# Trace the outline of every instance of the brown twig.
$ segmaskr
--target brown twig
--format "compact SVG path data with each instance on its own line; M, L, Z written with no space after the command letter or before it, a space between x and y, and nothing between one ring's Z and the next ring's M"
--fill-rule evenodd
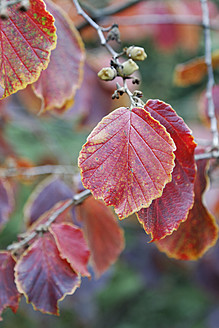
M72 206L75 206L81 203L88 197L92 194L89 190L85 190L78 194L77 194L71 199L63 206L55 211L44 224L40 225L23 239L19 242L13 243L7 247L8 252L9 251L17 251L17 250L22 248L29 244L29 242L35 238L41 231L44 231L49 228L49 227L58 217L61 214L67 209Z

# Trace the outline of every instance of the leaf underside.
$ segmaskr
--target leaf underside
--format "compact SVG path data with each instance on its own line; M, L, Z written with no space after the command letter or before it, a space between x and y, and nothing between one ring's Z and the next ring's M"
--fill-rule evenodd
M76 208L79 220L83 223L83 229L90 249L91 255L91 259L95 273L98 277L105 272L117 259L124 247L124 241L123 230L119 226L113 213L102 201L96 200L91 196Z
M161 251L166 253L170 257L183 260L195 260L202 256L207 250L215 244L218 238L218 228L216 222L214 218L208 211L203 204L202 197L207 185L206 168L207 164L207 160L198 160L197 163L197 174L195 182L195 199L194 204L192 208L189 212L186 222L182 223L177 231L173 232L173 234L155 243Z

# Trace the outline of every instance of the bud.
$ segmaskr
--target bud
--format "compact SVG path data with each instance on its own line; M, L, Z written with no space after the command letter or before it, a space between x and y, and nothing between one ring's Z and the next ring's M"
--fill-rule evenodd
M144 48L140 47L133 46L129 47L126 51L127 56L133 58L131 59L136 60L143 61L146 57L147 59L147 54L145 52Z
M113 24L110 31L109 32L107 36L106 42L107 40L107 42L111 40L113 41L114 40L119 43L121 43L120 36L120 34L119 29L117 24Z
M121 76L126 77L124 76L128 76L132 74L137 70L139 69L138 65L131 59L130 59L126 61L119 67L118 68L118 72Z
M117 72L115 68L113 67L105 67L107 68L102 68L98 73L98 77L103 80L107 81L111 81L112 80L117 76Z

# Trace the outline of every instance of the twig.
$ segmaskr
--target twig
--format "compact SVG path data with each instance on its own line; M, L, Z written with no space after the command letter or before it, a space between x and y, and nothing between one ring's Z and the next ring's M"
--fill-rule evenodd
M83 5L83 6L89 14L90 17L97 22L103 21L102 20L106 17L111 16L115 14L119 13L145 0L130 0L126 2L118 4L114 4L105 8L97 9L94 10L94 9L89 6L90 7ZM86 21L77 26L77 29L81 30L82 29L88 26L90 24Z
M67 165L41 165L43 166L39 166L28 168L0 168L0 177L6 178L7 177L12 177L21 176L29 178L36 176L51 174L64 175L72 175L76 173L76 171L73 166Z
M90 17L82 8L79 3L78 0L72 0L76 8L78 14L82 16L88 23L89 24L96 30L100 39L101 45L105 46L109 52L110 52L113 57L116 57L118 54L114 50L106 41L106 39L103 33L103 31L101 27L91 18Z
M207 66L208 74L208 79L206 95L208 103L208 115L210 119L211 128L212 136L212 148L214 149L218 149L219 143L219 139L217 125L217 121L215 113L215 108L213 99L213 95L212 91L214 83L214 77L212 64L211 49L211 44L210 23L208 5L207 0L199 0L201 1L202 11L202 18L204 29L205 51L205 62Z
M134 26L141 25L160 25L164 24L181 25L188 25L200 27L204 28L205 27L202 21L202 18L197 16L189 15L184 15L164 14L141 14L143 15L123 16L119 17L119 25L122 26L127 26L127 25L131 26L136 25ZM216 20L211 22L210 29L215 30L219 30L219 25L218 20ZM111 24L113 19L113 21L115 21L115 17L108 17L104 19L104 23L107 24ZM79 25L80 29L82 25Z
M203 159L211 159L215 158L215 159L219 158L219 151L213 150L214 151L204 153L198 154L195 155L195 160L197 161Z
M74 4L79 15L82 15L87 22L96 30L99 36L101 44L102 45L105 47L112 56L115 63L119 66L121 65L118 58L124 53L117 53L107 42L107 40L104 35L103 31L107 31L110 29L106 28L103 28L99 25L83 10L78 1L79 0L72 0ZM131 106L135 106L136 105L136 101L135 101L132 93L128 88L125 77L123 79L124 89L127 94L129 97L131 102Z
M77 194L71 199L63 206L55 211L49 218L48 221L43 224L39 226L32 232L19 242L14 243L8 246L7 249L9 251L15 251L27 245L32 240L42 231L44 231L49 228L49 227L58 217L61 214L67 209L72 206L78 205L78 204L82 203L85 199L91 195L91 193L89 190L85 190L78 194Z

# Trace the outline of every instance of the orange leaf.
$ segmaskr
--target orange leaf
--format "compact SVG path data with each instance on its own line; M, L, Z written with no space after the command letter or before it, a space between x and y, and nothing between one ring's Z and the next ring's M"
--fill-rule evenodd
M199 160L197 163L197 174L195 182L195 199L193 207L190 211L186 222L182 223L177 231L173 232L173 234L155 243L161 251L166 253L170 257L183 260L195 260L200 257L211 247L216 243L218 236L218 228L214 218L208 211L205 207L202 202L202 195L205 190L207 185L206 174L206 170L207 160Z
M175 67L174 78L174 83L179 86L186 87L193 84L199 83L204 77L207 73L207 68L204 57L199 57L189 61L186 63L180 64ZM219 50L217 50L212 53L212 64L213 68L215 68L219 66Z
M55 25L57 29L57 35L58 37L56 49L51 54L50 62L48 68L41 74L39 79L33 86L34 92L42 101L41 112L44 111L63 107L69 100L73 99L75 93L82 81L82 65L83 67L85 57L84 46L80 36L73 24L62 9L50 1L46 0L47 9L52 13L55 19Z
M30 9L26 12L22 12L18 11L19 3L9 7L9 18L6 20L0 20L0 48L1 62L0 60L1 69L0 84L4 91L1 95L4 98L21 89L24 89L27 85L36 81L39 77L41 71L47 68L51 51L56 45L56 36L54 22L54 18L45 9L45 3L41 0L30 0Z
M150 205L152 200L161 196L165 184L171 181L171 175L174 165L174 154L175 146L171 138L164 127L147 112L142 108L134 108L130 110L126 108L119 108L105 117L101 121L88 137L87 142L82 149L79 158L79 166L81 169L83 183L86 188L91 190L95 198L102 198L107 205L113 205L120 218L123 218L142 208Z
M110 209L106 207L102 201L96 200L92 197L89 197L81 204L76 207L77 212L80 220L82 221L84 225L83 230L84 228L85 233L91 253L91 259L96 273L98 277L110 267L117 259L124 247L124 243L123 232L116 221L115 217Z
M149 100L145 107L154 119L158 120L166 129L169 133L176 145L175 157L175 166L172 175L172 181L165 186L163 193L161 197L153 201L149 208L143 208L138 213L138 218L147 233L151 233L152 241L161 239L168 234L171 234L173 230L176 230L181 222L186 220L190 208L192 207L194 199L194 186L195 170L194 151L196 144L190 130L183 121L176 113L171 106L161 101ZM177 208L177 215L176 212L176 206Z

